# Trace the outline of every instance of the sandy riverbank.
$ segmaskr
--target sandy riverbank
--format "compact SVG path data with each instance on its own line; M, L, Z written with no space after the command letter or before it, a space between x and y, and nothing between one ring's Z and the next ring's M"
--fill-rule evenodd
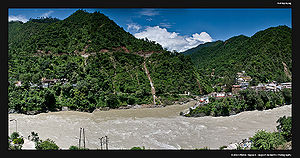
M283 115L291 116L291 104L273 109L262 111L249 111L240 113L236 115L225 117L213 117L209 116L196 118L190 118L179 116L180 112L194 105L196 101L192 101L185 104L177 104L160 108L148 108L100 111L96 111L92 113L69 111L52 112L35 115L13 114L9 114L9 119L18 119L18 130L25 138L29 135L31 131L37 132L42 140L49 138L55 141L60 148L67 149L72 145L78 145L79 129L81 127L85 128L86 138L86 147L92 149L100 148L100 143L98 139L106 135L109 139L109 149L128 149L134 146L145 146L146 149L191 149L207 147L211 149L218 149L220 146L227 145L234 142L238 142L243 139L254 135L257 130L264 129L268 131L272 131L276 130L276 120ZM15 128L14 122L9 122L9 133L13 132Z

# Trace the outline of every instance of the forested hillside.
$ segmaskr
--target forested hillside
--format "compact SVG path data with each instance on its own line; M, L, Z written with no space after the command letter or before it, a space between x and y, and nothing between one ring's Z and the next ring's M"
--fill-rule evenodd
M9 103L9 109L13 111L24 113L31 111L46 112L44 111L61 109L64 105L74 110L92 111L96 108L104 107L117 108L121 106L140 104L153 104L150 82L147 76L151 77L157 92L156 96L160 99L160 104L180 99L178 95L188 91L192 92L196 94L198 90L190 58L179 54L175 54L164 50L161 46L152 41L137 39L132 35L124 30L103 14L98 12L93 13L89 13L79 10L64 20L59 20L55 18L49 18L31 19L27 23L17 22L9 22L9 28L8 77L9 85L8 89ZM145 61L150 74L146 74L144 66ZM51 82L50 86L45 86L44 81ZM141 54L146 54L151 57L145 57Z
M237 71L238 72L245 71L247 75L251 76L252 80L251 84L256 85L259 83L265 83L269 81L286 82L291 81L292 63L292 29L286 26L280 26L276 27L272 27L262 31L260 31L251 37L247 37L243 35L233 37L225 41L219 41L202 44L195 48L186 51L184 54L191 57L193 63L196 67L199 80L204 80L200 83L207 91L211 91L212 87L218 84L227 85L230 90L232 84L234 84Z
M137 39L132 35L124 30L103 14L99 12L89 13L82 10L78 10L66 19L60 21L58 20L50 20L44 19L40 20L32 19L28 22L21 24L18 22L10 22L9 29L9 44L22 49L27 52L35 53L38 51L53 53L72 53L77 51L94 52L98 52L103 49L111 50L114 48L126 47L130 52L145 51L161 51L162 47L158 44L151 42Z

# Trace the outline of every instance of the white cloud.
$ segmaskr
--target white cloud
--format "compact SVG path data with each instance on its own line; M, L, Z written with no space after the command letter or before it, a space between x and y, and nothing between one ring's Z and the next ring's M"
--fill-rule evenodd
M140 25L133 23L129 24L127 24L127 30L139 31L141 27Z
M159 15L159 12L157 10L153 9L144 9L140 12L138 12L142 15L148 16L152 16Z
M147 27L144 31L137 33L133 35L137 38L146 38L152 41L155 41L160 44L165 48L170 51L176 50L178 52L182 52L186 50L197 46L206 42L210 42L213 40L208 33L204 32L199 33L201 34L195 33L190 37L182 36L179 35L179 33L173 32L168 32L166 28L160 28L159 26L155 26L153 27Z
M23 15L19 15L15 16L14 15L10 15L8 18L8 21L22 21L24 23L28 21L28 19L26 19Z
M154 19L150 18L146 18L147 21L152 21Z
M161 27L170 28L171 28L172 25L169 23L161 23L159 24Z
M48 16L54 12L54 11L51 10L41 15L41 17L50 17Z

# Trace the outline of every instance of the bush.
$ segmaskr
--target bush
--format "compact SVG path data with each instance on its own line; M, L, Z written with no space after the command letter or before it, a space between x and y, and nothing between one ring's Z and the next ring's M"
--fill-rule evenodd
M79 147L75 146L71 146L70 145L69 150L79 150Z
M282 116L284 117L280 117L277 121L277 123L279 123L278 127L277 125L276 127L280 134L284 137L286 141L291 141L292 139L292 131L291 133L292 125L292 118L290 117Z
M259 131L252 137L249 139L253 142L252 143L251 149L254 150L273 150L277 147L285 142L284 138L280 133L276 132L270 133L272 132L267 132L263 130Z
M12 141L13 140L16 139L20 136L18 132L13 132L10 137Z
M145 150L145 149L144 145L141 149L141 147L133 147L129 150Z
M282 90L282 93L286 104L291 104L292 102L292 91L293 90L289 89L286 88Z
M90 150L87 148L80 148L76 146L71 146L70 145L69 150Z
M21 150L22 146L24 143L24 139L21 137L20 136L18 132L13 132L9 138L8 141L9 150Z
M106 99L106 106L108 106L110 108L118 108L120 106L120 102L118 96L113 94L109 94Z
M53 140L47 139L45 140L47 141L43 141L39 142L37 146L36 147L37 150L58 150L59 148L55 143Z

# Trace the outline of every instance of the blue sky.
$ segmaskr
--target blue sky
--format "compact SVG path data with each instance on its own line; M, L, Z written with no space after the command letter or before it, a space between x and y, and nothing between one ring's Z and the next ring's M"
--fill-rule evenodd
M266 9L212 9L193 9L177 8L171 9L155 8L151 9L135 8L129 8L99 9L93 8L91 9L83 9L89 12L99 11L107 16L114 21L120 26L138 38L144 38L146 37L159 43L170 50L182 51L196 46L201 43L219 40L226 40L234 36L241 35L252 36L258 31L271 27L282 25L286 25L292 28L292 17L290 8ZM41 9L35 8L23 9L20 8L16 9L9 9L9 20L21 20L25 22L30 18L45 17L55 17L59 19L64 19L69 16L77 10L76 8L69 9L57 8Z

